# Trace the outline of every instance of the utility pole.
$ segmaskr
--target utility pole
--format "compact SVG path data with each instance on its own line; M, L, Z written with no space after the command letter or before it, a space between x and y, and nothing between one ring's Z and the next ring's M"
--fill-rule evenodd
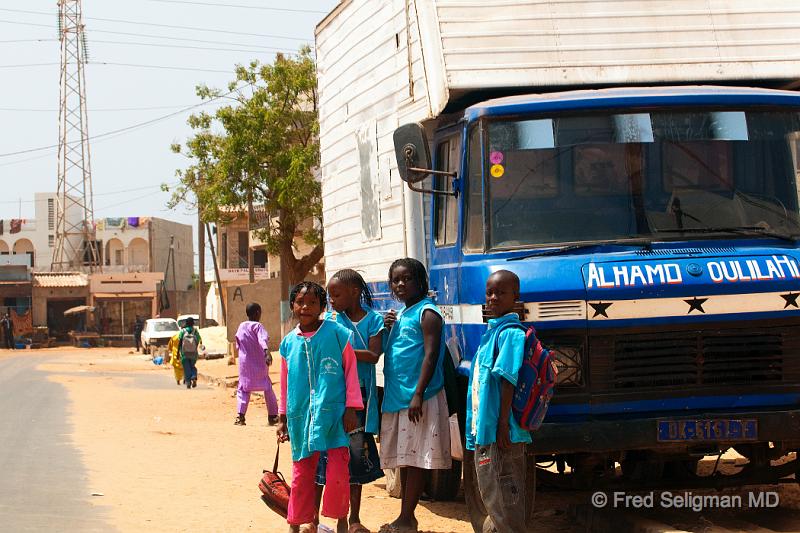
M254 253L250 239L251 239L252 225L253 214L252 191L248 195L248 230L247 234L248 242L248 269L249 283L251 284L255 283L254 268Z
M60 45L60 88L57 215L55 242L51 270L69 270L85 266L94 271L101 268L94 227L93 198L84 69L88 59L85 30L82 15L81 0L58 0L59 11L58 26Z
M201 328L205 327L206 319L206 303L205 280L205 229L202 219L200 206L198 201L198 243L199 255L198 259L199 267L199 320Z
M227 320L226 309L222 289L217 259L210 227L208 224L205 224L214 266L215 275L221 307L223 321L223 325L227 325Z

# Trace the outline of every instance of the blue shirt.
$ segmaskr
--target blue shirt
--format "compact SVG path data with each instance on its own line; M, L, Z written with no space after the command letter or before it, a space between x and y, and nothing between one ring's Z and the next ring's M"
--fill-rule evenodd
M301 334L299 328L295 328L284 337L280 345L280 352L287 366L287 391L286 414L293 461L298 461L316 452L349 445L349 437L345 431L342 419L345 411L346 397L346 387L343 360L343 353L351 334L348 329L330 320L324 320L313 336L306 337Z
M516 387L518 373L523 361L525 338L525 330L510 325L521 323L516 313L510 313L505 316L489 320L487 330L482 336L478 350L472 362L467 395L466 442L467 449L474 450L476 446L488 446L496 441L500 406L502 381L506 380ZM510 439L512 443L528 443L532 441L530 433L520 428L513 415L509 413Z
M403 308L398 314L397 320L389 332L385 343L384 380L384 398L382 408L383 412L397 412L408 408L417 386L425 353L421 321L423 313L428 310L435 312L444 322L441 312L430 298L425 298L409 308ZM444 343L441 339L434 372L423 395L423 400L427 400L437 394L443 387L442 357L444 352Z
M332 312L326 313L325 318L333 320L352 331L351 344L355 350L369 350L369 339L380 334L384 328L383 315L369 308L363 307L366 314L358 323L354 323L345 313ZM367 362L357 361L357 367L360 385L364 392L365 413L366 411L365 431L374 434L378 434L379 428L379 419L376 377L376 365Z

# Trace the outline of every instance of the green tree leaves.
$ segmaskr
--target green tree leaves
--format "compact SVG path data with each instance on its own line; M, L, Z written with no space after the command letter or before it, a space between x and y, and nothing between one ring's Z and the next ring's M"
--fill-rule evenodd
M263 205L270 222L256 231L270 254L280 255L289 271L290 283L299 282L322 257L321 215L322 211L320 183L316 176L319 160L316 71L310 48L304 47L295 58L278 54L272 64L263 65L255 61L246 66L236 66L236 79L229 84L227 92L203 86L197 87L197 95L204 99L226 99L232 101L210 114L203 112L191 116L187 121L196 133L182 146L173 144L172 151L188 156L192 164L177 172L180 182L170 202L170 207L195 199L205 221L231 221L236 211L246 213L248 197L257 205ZM304 241L312 248L302 257L296 257L298 241Z

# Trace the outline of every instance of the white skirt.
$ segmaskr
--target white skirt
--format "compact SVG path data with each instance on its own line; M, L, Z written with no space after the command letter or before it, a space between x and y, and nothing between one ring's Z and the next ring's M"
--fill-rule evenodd
M425 469L450 469L452 465L450 450L450 439L448 409L444 389L432 397L422 403L422 419L416 424L409 420L407 409L391 413L383 413L381 420L380 448L381 468L388 469L410 466Z

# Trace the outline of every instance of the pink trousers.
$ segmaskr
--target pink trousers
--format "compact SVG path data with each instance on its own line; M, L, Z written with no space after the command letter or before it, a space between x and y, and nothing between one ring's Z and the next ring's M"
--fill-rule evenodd
M315 483L315 476L319 459L319 453L315 452L310 456L299 461L293 462L292 471L291 493L288 508L287 522L291 525L299 525L313 522L316 518ZM336 519L347 518L349 510L349 460L350 452L348 447L341 447L327 450L328 458L326 472L326 484L323 494L321 514L326 517Z

